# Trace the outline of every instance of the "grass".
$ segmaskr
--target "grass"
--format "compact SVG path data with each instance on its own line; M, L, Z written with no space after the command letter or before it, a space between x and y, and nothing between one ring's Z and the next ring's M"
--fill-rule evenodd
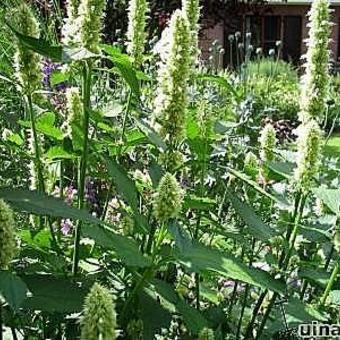
M336 156L340 157L340 133L336 133L330 138L325 148L325 153L330 156Z

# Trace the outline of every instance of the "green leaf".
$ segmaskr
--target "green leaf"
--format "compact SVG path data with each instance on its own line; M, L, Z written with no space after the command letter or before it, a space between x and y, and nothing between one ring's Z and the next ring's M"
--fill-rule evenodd
M93 53L82 48L74 48L64 47L60 45L52 45L45 40L26 36L17 31L13 26L6 22L6 23L18 39L22 45L29 49L30 49L39 54L50 59L55 62L69 63L69 62L77 60L82 60L91 58L99 56Z
M7 141L11 142L19 146L20 146L24 144L24 142L20 135L16 133L11 133L11 135L7 137Z
M20 232L20 240L27 244L34 248L43 249L49 249L51 245L51 234L49 230L45 229L43 229L33 236L32 236L30 231L28 230L24 230Z
M33 38L33 37L26 36L17 31L14 27L7 22L6 21L7 24L18 39L20 42L22 44L27 48L32 50L41 55L51 59L53 61L61 62L63 58L63 51L62 46L52 46L46 41L42 39Z
M279 175L285 179L289 179L291 178L293 174L294 164L289 162L268 162L270 163L266 163L266 166L272 171Z
M300 232L303 237L310 241L315 242L322 244L329 242L332 239L332 235L328 232L317 227L308 227L301 225L300 228Z
M216 133L220 134L224 134L229 131L238 127L239 125L240 124L235 122L229 121L217 121L215 124L214 128Z
M180 252L184 252L189 248L192 246L192 241L190 237L186 231L180 226L178 224L175 220L169 223L168 229L175 241L176 246L177 246L180 251Z
M163 328L168 328L170 324L172 317L170 312L160 304L155 293L150 290L144 291L139 292L140 316L142 320L144 325L143 330L143 339L154 339L154 335L159 332Z
M310 282L314 283L323 288L325 288L330 278L330 273L329 273L323 269L319 269L307 267L308 266L302 266L304 267L300 268L298 274L300 278L306 279Z
M76 157L77 156L70 153L63 149L63 147L59 146L54 146L50 148L49 149L43 156L51 160L62 159L75 159Z
M28 287L32 295L26 299L23 305L23 309L37 310L52 313L58 312L59 313L71 313L80 312L83 307L84 299L89 290L90 282L77 282L64 278L60 278L50 275L40 275L22 275L21 277Z
M149 139L151 143L158 147L163 151L164 151L167 149L167 145L166 144L158 134L149 126L147 122L140 120L136 119L136 123L139 128L143 133Z
M319 188L315 188L312 190L314 194L326 204L327 206L334 214L339 215L340 213L340 189L331 189L320 187Z
M184 209L193 209L207 211L211 210L216 205L216 201L212 199L205 197L198 197L194 195L187 195L184 199L184 206L183 204Z
M140 87L139 82L137 77L137 73L128 55L122 53L119 49L112 46L103 44L101 46L103 50L110 56L110 58L117 68L118 72L127 83L130 87L132 91L135 95L138 100L140 96Z
M201 329L208 326L207 320L204 318L200 312L191 306L187 304L184 300L180 298L171 285L163 281L155 279L152 282L154 290L164 299L169 303L172 304L179 314L181 314L185 323L189 330L195 334L199 333Z
M138 213L138 191L133 181L129 177L126 172L124 168L113 160L108 159L106 162L109 174L112 178L118 191L134 211Z
M301 323L311 322L316 320L323 321L327 321L327 318L317 310L311 306L305 304L298 299L297 298L291 297L288 302L288 304L285 308L286 312L290 317L294 317L295 320L300 322Z
M231 202L233 207L237 213L242 219L249 229L250 234L254 237L262 241L267 243L269 239L278 234L273 230L266 224L259 217L250 206L238 199L237 195L226 190L226 198Z
M234 95L236 99L240 99L240 98L239 94L235 91L234 87L228 80L221 76L213 75L199 75L197 78L200 80L204 81L208 81L212 82L221 86L230 92Z
M270 274L262 270L254 268L250 268L239 260L231 255L222 252L199 244L196 244L179 254L178 260L185 266L192 271L196 272L213 271L231 279L241 281L264 289L268 289L284 295L285 290L285 286L284 282L273 278Z
M107 249L111 249L116 252L118 257L121 258L124 263L130 266L145 267L150 265L150 260L141 254L135 241L126 237L116 234L106 229L100 227L96 225L90 225L86 224L82 226L82 232L83 236L88 237L92 239L99 245Z
M7 271L0 271L0 293L8 304L15 310L19 308L26 297L27 291L27 287L25 283L17 276Z
M110 225L89 214L86 210L80 210L70 206L61 200L56 198L33 191L29 191L18 189L14 190L10 189L2 189L0 192L0 197L9 202L13 208L22 212L26 212L41 215L47 215L61 218L77 220L88 223L82 226L83 235L94 239L99 246L115 250L118 257L125 261L127 265L136 266L147 266L150 262L140 252L136 243L131 239L116 234L110 229Z
M336 305L340 306L340 290L335 290L331 291L329 296L330 298L331 303Z
M252 180L244 174L234 169L228 167L227 169L230 173L244 182L255 189L257 191L265 196L269 198L273 201L281 205L282 208L286 208L286 209L290 208L289 202L284 199L281 197L279 198L271 194L265 190L254 181Z
M52 112L46 112L39 116L36 122L36 127L37 131L47 136L57 140L62 140L64 137L62 130L54 126L55 118L55 114ZM27 121L19 120L18 122L21 126L29 128L33 127L32 126L31 121L25 120Z
M45 215L68 219L80 220L84 222L98 224L103 224L100 220L94 217L85 210L80 210L70 206L61 200L54 197L45 195L37 192L20 189L11 189L8 188L4 189L0 189L0 197L11 204L13 208L19 211L41 215Z
M54 71L51 75L50 78L50 82L51 86L55 86L65 82L69 79L70 75L67 73L58 71Z
M45 135L53 138L58 140L62 140L64 136L62 131L54 126L55 120L55 114L52 112L46 112L41 115L37 120L36 125L37 130Z

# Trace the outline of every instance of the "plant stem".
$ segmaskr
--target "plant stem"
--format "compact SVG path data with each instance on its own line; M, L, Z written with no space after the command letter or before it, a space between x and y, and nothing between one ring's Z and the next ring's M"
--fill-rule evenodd
M79 194L78 201L78 205L79 209L82 209L84 205L85 183L87 166L88 154L89 135L88 135L90 115L91 106L90 102L91 86L91 62L89 62L84 65L83 72L83 83L82 92L84 125L83 126L83 135L84 139L83 144L83 150L80 165L80 171L79 186L78 190ZM75 229L74 248L73 259L72 272L75 277L78 271L79 257L80 240L81 232L81 222L78 222Z
M3 340L3 325L2 310L2 303L0 299L0 340Z
M127 122L127 118L129 114L131 108L132 96L132 90L130 89L129 91L127 104L125 110L123 118L123 123L121 137L121 142L124 142L125 140L125 134Z
M45 192L45 185L44 181L43 170L41 160L40 148L37 131L36 126L36 122L35 117L32 100L32 95L28 93L27 98L27 105L31 122L31 128L33 136L34 150L35 155L34 156L35 158L34 163L37 170L38 180L38 191L43 192Z
M332 273L325 290L322 296L320 304L322 306L324 306L325 303L332 288L337 278L337 276L340 271L340 265L339 263L340 259L338 256L338 258Z
M285 270L288 268L291 255L295 245L295 241L298 233L299 226L303 211L305 203L305 195L299 195L299 201L296 215L294 219L294 227L289 239L289 248L286 255L283 253L281 258L279 262L279 269ZM275 292L272 297L269 304L267 309L264 315L257 334L256 339L259 339L263 331L272 309L279 294Z
M154 271L157 267L156 261L156 257L159 251L159 249L166 235L167 230L165 226L163 225L160 229L156 239L152 254L151 261L151 266L146 269L138 282L132 291L125 303L123 307L121 315L122 315L122 319L124 320L129 307L134 298L138 293L140 290L144 285L145 281L146 281L153 276Z
M245 335L245 339L250 339L253 337L251 336L256 319L256 318L264 300L268 292L268 290L265 290L259 297L259 298L255 306L252 314L252 318L247 327Z
M244 313L246 307L248 295L249 294L250 286L249 284L246 284L242 306L241 313L238 325L236 339L239 339L241 331L242 324ZM253 262L254 252L256 241L256 240L254 237L252 243L250 258L249 261L249 267L251 267Z

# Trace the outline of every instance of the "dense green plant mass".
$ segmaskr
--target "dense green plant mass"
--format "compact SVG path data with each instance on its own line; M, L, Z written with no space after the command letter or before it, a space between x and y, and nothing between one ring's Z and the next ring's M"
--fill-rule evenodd
M105 44L102 38L104 14L110 3L103 0L71 0L67 2L65 18L59 18L63 13L54 2L54 19L38 17L36 8L18 0L11 9L20 20L12 20L1 8L0 37L0 133L0 331L6 338L43 339L219 339L286 339L300 324L313 322L339 323L339 259L340 243L339 138L331 134L338 126L338 78L328 75L329 7L325 0L315 0L310 14L311 26L306 65L301 83L296 69L280 60L282 43L266 57L259 51L255 53L250 32L243 39L239 31L229 37L230 52L213 43L209 60L201 60L198 41L199 16L207 11L195 0L184 0L173 13L160 38L148 40L147 23L151 1L133 0L126 4L125 13L129 21L123 41ZM227 69L223 68L223 54L236 58ZM64 25L54 33L55 20Z

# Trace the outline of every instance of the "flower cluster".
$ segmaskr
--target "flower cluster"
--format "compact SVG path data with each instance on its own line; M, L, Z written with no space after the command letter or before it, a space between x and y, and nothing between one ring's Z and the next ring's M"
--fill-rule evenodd
M249 176L255 179L259 171L259 166L257 157L254 153L250 152L248 152L245 157L244 162L244 172Z
M116 316L111 294L110 294L109 290L97 283L95 283L91 289L85 300L83 312L83 318L81 324L81 340L96 340L100 339L105 340L116 340L116 334L115 330L116 324Z
M74 226L73 222L69 219L62 219L61 222L60 229L63 235L68 236L66 235L70 235L74 228Z
M93 53L99 53L99 48L101 28L101 23L106 2L105 0L81 0L79 8L79 15L80 43L82 47Z
M154 200L154 214L157 220L160 224L165 223L169 220L178 217L182 207L183 199L183 191L180 186L175 177L169 173L166 173L162 178L158 186L156 194Z
M322 120L324 114L326 109L326 103L328 95L329 79L329 67L330 57L329 46L331 30L329 0L314 0L309 14L310 22L309 37L307 40L307 45L308 49L306 54L305 73L302 78L301 99L301 105L299 115L300 121L304 123L311 119Z
M197 56L199 55L198 43L198 37L199 27L198 23L200 15L200 11L199 0L182 0L182 7L185 14L188 20L190 28L191 34L191 51L192 61L193 65L195 65L197 60Z
M63 82L54 86L52 85L51 81L51 77L53 72L62 70L61 64L54 63L49 59L43 59L43 85L44 89L48 91L48 97L51 103L52 103L56 110L65 111L65 96L66 84Z
M321 138L322 134L320 128L318 124L315 120L311 120L308 123L300 125L297 131L298 135L297 146L298 146L297 161L297 166L294 175L295 181L299 189L305 192L309 191L313 182L314 176L318 173L319 167L319 162L321 143Z
M213 330L209 328L205 327L200 332L198 336L198 340L214 340L215 338Z
M262 129L261 134L259 140L261 149L260 153L260 157L263 162L268 162L273 161L275 157L274 150L277 143L276 132L274 128L271 124L268 124Z
M71 136L71 134L75 134L77 128L81 129L83 119L82 118L82 104L80 95L78 87L71 87L66 90L66 99L67 117L65 123L63 124L63 128L67 136Z
M37 165L35 160L36 148L34 141L33 133L32 129L28 129L27 133L27 137L28 147L29 153L32 159L29 163L28 167L29 171L29 184L30 190L37 190L39 185L38 184L38 172ZM42 137L39 135L38 137L41 142Z
M66 7L66 12L67 16L64 22L62 29L62 41L64 45L71 46L75 46L78 42L79 44L79 37L78 30L79 32L79 27L77 27L77 22L79 11L80 0L67 0Z
M15 256L17 249L15 235L15 223L12 211L8 205L0 198L0 250L1 248L0 255L0 270L6 270L9 264Z
M170 140L171 144L174 144L182 139L184 133L185 119L188 99L187 98L187 87L190 69L190 31L188 21L186 17L180 10L176 10L171 18L170 25L162 35L162 42L160 48L160 56L161 60L158 75L158 88L155 103L155 114L162 126L160 133L164 138Z
M146 17L148 10L148 4L146 0L130 0L129 5L128 11L128 15L129 23L128 21L127 40L127 50L134 62L136 66L140 66L142 64L143 58L144 49L146 41L147 34L146 33Z
M14 61L14 65L16 72L16 77L20 87L19 90L27 94L31 94L41 87L43 78L41 58L38 54L27 48L18 40ZM16 16L18 29L23 35L35 38L39 38L40 32L38 23L31 9L26 4L22 3L17 10Z

